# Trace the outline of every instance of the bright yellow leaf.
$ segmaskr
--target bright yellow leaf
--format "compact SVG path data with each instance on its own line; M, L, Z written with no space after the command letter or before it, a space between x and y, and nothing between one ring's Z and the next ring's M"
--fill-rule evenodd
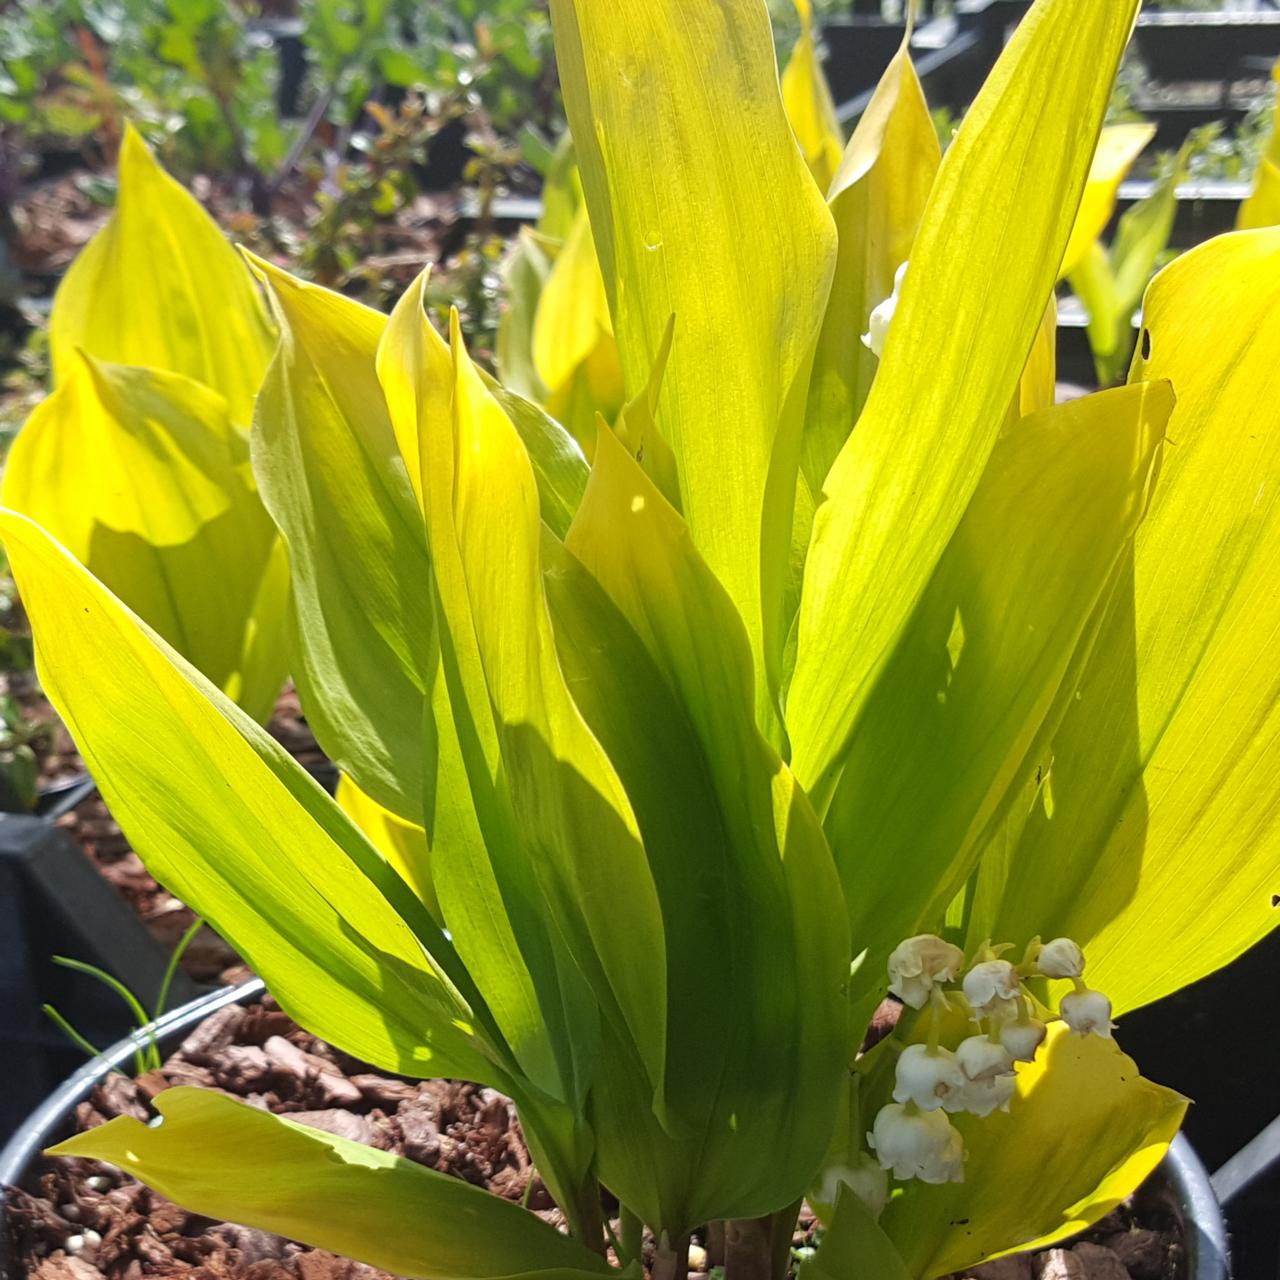
M78 348L102 360L175 372L204 383L226 399L233 424L245 431L250 427L254 399L275 344L260 293L244 265L200 203L162 169L138 133L128 125L120 152L118 205L111 218L74 260L56 293L50 324L50 345L55 381L68 377Z
M1126 124L1106 127L1102 132L1089 174L1088 181L1059 273L1061 279L1073 272L1093 244L1103 232L1113 213L1120 184L1137 158L1155 136L1155 126L1147 124Z

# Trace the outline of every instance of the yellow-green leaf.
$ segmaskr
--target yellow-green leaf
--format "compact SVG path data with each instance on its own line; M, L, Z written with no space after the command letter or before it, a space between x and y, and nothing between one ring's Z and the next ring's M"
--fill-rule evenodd
M409 822L379 804L360 790L346 774L340 776L336 794L337 803L438 920L440 912L431 876L426 832L421 825Z
M464 609L466 586L449 508L454 463L453 362L449 348L429 324L423 308L424 273L398 302L378 350L377 368L398 437L407 449L410 438L424 495L439 495L424 505L433 551L432 606L446 619L437 631L438 651L424 726L424 823L433 864L432 875L443 917L470 972L484 990L495 1019L526 1075L550 1096L565 1099L586 1091L572 1061L557 1060L548 1027L565 1001L560 970L531 864L518 844L510 797L502 778L500 750L474 630L449 628L447 611Z
M924 1280L959 1270L1001 1253L1044 1247L1092 1224L1129 1196L1156 1167L1181 1124L1188 1100L1141 1077L1136 1065L1112 1040L1069 1033L1063 1023L1055 1023L1035 1063L1018 1065L1017 1092L1009 1110L980 1119L962 1114L952 1118L964 1137L967 1154L963 1182L936 1186L910 1182L885 1210L880 1224L907 1262L910 1274Z
M232 426L223 397L180 374L106 364L81 355L19 433L6 464L3 485L3 502L47 527L85 565L217 685L242 702L252 716L265 721L283 682L287 663L284 631L278 609L258 607L277 535L255 491L244 437Z
M979 837L1016 777L1039 726L1055 699L1092 609L1109 586L1145 509L1156 453L1174 401L1167 384L1122 388L1044 410L1018 422L1000 441L968 509L867 703L849 742L824 823L844 881L855 951L868 947L871 954L854 979L855 996L877 994L888 953L901 939L934 927L977 860Z
M589 487L565 546L613 605L593 604L567 579L552 588L558 639L576 652L564 660L569 683L631 797L663 907L668 957L668 1070L657 1123L641 1133L624 1087L611 1077L596 1102L603 1179L630 1204L679 1230L710 1217L755 1217L799 1198L826 1146L846 1060L848 948L839 884L816 819L790 773L756 727L746 630L723 588L694 548L684 522L611 433L601 429Z
M882 665L886 661L973 493L1017 391L1021 375L1056 278L1108 99L1110 85L1136 11L1138 0L1038 0L1018 27L944 158L922 222L870 398L826 480L805 568L796 664L786 707L796 773L822 811L829 797L834 770Z
M538 376L552 394L569 380L603 340L612 342L613 336L606 294L585 205L576 214L568 240L556 258L539 299L532 334L532 355Z
M538 374L533 355L533 333L540 298L552 270L552 258L537 234L527 227L522 227L505 261L502 273L506 305L499 320L495 342L495 361L502 383L512 391L534 401L544 401L548 390Z
M1254 229L1280 224L1280 119L1276 120L1265 150L1259 159L1252 192L1242 204L1237 221L1237 228L1241 230ZM1280 86L1280 59L1272 69L1272 79Z
M626 0L608 7L588 0L554 0L552 7L560 74L630 399L646 386L672 314L676 327L656 417L677 458L683 510L696 545L728 591L748 629L755 667L758 715L769 721L766 672L776 688L787 624L783 610L805 389L835 258L835 230L799 151L781 103L769 17L759 0Z
M1124 124L1107 127L1102 131L1090 170L1087 184L1063 259L1059 275L1065 277L1071 274L1089 249L1102 234L1113 213L1120 184L1139 155L1151 141L1156 132L1155 126L1148 124Z
M1120 1011L1160 998L1226 963L1275 926L1280 818L1273 777L1280 766L1280 680L1270 656L1280 619L1280 435L1269 428L1280 392L1280 229L1221 237L1179 258L1152 283L1144 308L1150 355L1136 360L1131 378L1169 378L1177 397L1154 499L1077 687L1064 689L1056 718L1021 770L1022 787L1037 773L1047 781L1029 814L1020 806L1010 818L1021 829L991 925L998 937L1067 934L1086 947L1089 982L1109 994Z
M815 1256L801 1266L799 1280L869 1280L914 1280L902 1257L862 1201L847 1187L842 1187L830 1222L823 1234Z
M52 1150L54 1154L108 1161L194 1213L274 1232L402 1276L426 1280L580 1280L613 1273L604 1260L526 1210L466 1182L389 1153L317 1130L210 1090L180 1087L163 1091L154 1102L164 1122L155 1128L125 1116L71 1137Z
M0 531L33 630L40 683L73 736L111 811L153 875L229 940L298 1023L356 1056L388 1069L418 1076L453 1075L507 1086L506 1070L482 1029L486 1013L448 943L417 900L316 783L273 740L148 629L47 534L20 514L0 511Z
M128 125L120 152L118 205L111 218L76 258L56 292L50 326L50 346L55 380L62 381L71 370L77 348L103 360L179 373L206 384L225 398L233 423L248 430L254 399L275 344L260 294L244 265L200 204L162 169L136 131Z
M814 35L810 0L795 0L795 7L801 22L801 32L781 77L781 90L786 113L801 151L819 189L827 193L841 160L843 139L830 89L818 55Z
M463 348L455 313L453 334L452 474L430 474L424 448L424 493L433 554L440 539L456 549L465 595L446 590L439 574L440 625L454 635L474 632L519 840L546 906L558 924L569 951L619 1035L630 1037L654 1084L661 1080L665 1055L666 970L659 907L630 805L611 765L575 707L558 662L542 584L540 516L535 476L518 432L483 383ZM491 778L472 775L472 788L491 785Z
M829 202L838 233L839 249L835 274L814 362L806 414L803 461L804 473L814 493L820 492L829 469L865 405L879 360L862 341L872 309L893 293L895 272L908 258L940 161L940 148L924 95L905 44L886 70L849 143L830 189Z
M385 316L255 259L274 300L281 332L280 346L262 387L253 433L254 461L263 498L287 545L292 573L293 674L307 716L325 753L373 799L409 821L419 821L424 790L422 730L427 684L435 665L430 606L430 569L425 533L409 472L400 452L374 364Z

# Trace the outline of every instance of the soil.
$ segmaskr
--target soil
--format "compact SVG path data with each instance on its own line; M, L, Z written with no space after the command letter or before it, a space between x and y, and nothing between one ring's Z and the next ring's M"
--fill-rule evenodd
M133 850L101 797L95 791L54 822L68 833L110 884L126 900L150 933L168 950L172 950L195 919L195 913L156 881ZM185 973L197 982L233 984L251 975L244 964L228 943L205 924L183 954L181 964ZM298 762L313 769L327 762L304 718L295 692L290 688L281 694L267 729ZM42 699L34 699L23 708L33 718L54 718L49 745L40 758L42 784L82 775L85 766L65 728Z
M471 1083L408 1080L370 1068L301 1030L267 997L257 1004L224 1007L199 1025L160 1069L136 1078L110 1075L76 1111L76 1129L88 1129L118 1115L151 1118L150 1100L166 1086L182 1084L217 1089L310 1126L372 1145L472 1183L529 1208L558 1227L563 1223L531 1163L513 1107L501 1094ZM150 1276L196 1280L384 1280L385 1272L254 1229L219 1223L184 1211L114 1168L87 1160L42 1158L6 1203L10 1250L20 1273L38 1280L139 1280ZM1001 1259L957 1274L949 1280L1185 1280L1185 1262L1180 1227L1160 1188L1144 1189L1085 1234L1041 1254ZM797 1248L812 1248L819 1228L806 1205L792 1243ZM691 1275L708 1271L707 1250L699 1240L691 1251ZM891 1028L892 1015L878 1021Z

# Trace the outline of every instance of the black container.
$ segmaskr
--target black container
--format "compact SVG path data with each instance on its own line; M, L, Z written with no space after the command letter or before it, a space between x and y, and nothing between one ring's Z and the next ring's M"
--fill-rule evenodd
M262 981L255 980L207 995L161 1018L151 1028L133 1034L75 1072L36 1109L0 1153L0 1280L19 1280L10 1256L3 1218L6 1187L20 1183L43 1149L70 1134L75 1108L113 1068L127 1068L137 1048L149 1044L153 1036L163 1052L172 1051L199 1022L226 1005L251 1001L264 992ZM1208 1175L1185 1136L1177 1136L1156 1176L1164 1179L1171 1202L1183 1219L1188 1268L1186 1280L1229 1280L1230 1272L1226 1225Z
M1257 74L1258 59L1273 61L1280 53L1280 10L1252 12L1180 12L1163 10L1141 13L1135 31L1136 47L1150 75L1158 81L1227 81Z
M42 1004L51 1004L94 1044L110 1044L128 1031L132 1020L125 1004L90 977L56 966L51 959L57 954L96 965L124 983L148 1009L155 1007L170 957L72 839L47 816L0 814L0 1078L6 1086L0 1098L0 1135L7 1135L31 1109L83 1056L42 1011ZM179 972L170 991L176 1004L191 1000L201 989ZM93 790L89 783L61 798L72 806Z

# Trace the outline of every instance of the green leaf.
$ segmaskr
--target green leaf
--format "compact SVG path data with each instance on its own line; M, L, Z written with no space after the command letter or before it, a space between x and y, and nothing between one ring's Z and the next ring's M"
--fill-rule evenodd
M545 401L547 390L538 374L533 355L533 332L539 301L552 270L551 258L535 233L523 226L503 265L502 276L506 305L498 323L495 351L496 364L502 383L511 390L527 399L539 402Z
M668 955L667 1071L659 1107L650 1107L639 1088L612 1074L595 1101L602 1179L643 1215L676 1231L709 1218L759 1216L799 1198L826 1146L846 1063L848 948L839 886L816 819L789 772L756 727L746 631L731 601L693 545L683 521L613 435L602 427L588 491L565 545L568 555L548 576L553 615L568 685L628 791L659 893ZM603 600L578 578L587 572Z
M154 876L228 939L300 1024L355 1056L387 1069L417 1076L454 1075L510 1088L502 1059L485 1035L486 1012L443 936L417 900L316 783L266 734L139 621L59 545L24 516L0 511L0 532L37 640L37 668L42 686L71 732L113 815Z
M491 716L519 848L532 867L543 910L554 920L568 951L617 1034L631 1041L654 1086L661 1080L665 1055L666 969L659 907L630 804L610 763L576 709L558 663L542 585L541 526L535 477L518 432L477 374L462 345L455 314L451 343L454 362L450 436L423 445L424 494L433 558L447 557L455 568L437 571L439 620L454 645L472 635L482 671L486 708L474 694L467 698L470 719ZM466 761L473 791L493 785L493 775L473 757ZM439 433L446 424L437 420L426 428ZM453 454L452 466L443 458L446 446Z
M452 629L445 621L438 630L439 649L425 724L426 786L423 818L433 864L433 881L444 917L468 968L484 991L499 1027L527 1076L553 1098L583 1100L587 1084L585 1065L593 1056L596 1036L579 1032L556 1044L568 1008L595 1007L549 924L531 862L520 846L480 653L471 628ZM450 493L454 446L452 353L428 322L423 307L424 273L398 302L378 351L378 370L396 432L428 495L439 484L441 500L424 508L428 521L433 521L433 595L438 615L466 610L466 583L444 495Z
M583 1113L599 1043L598 1004L548 916L532 862L520 840L474 629L442 625L424 729L425 791L423 813L434 891L461 957L483 992L495 1022L532 1087L518 1098L524 1127L539 1169L576 1230L600 1214L594 1172L594 1135ZM454 464L453 356L427 319L423 307L424 273L398 302L378 350L378 371L398 438L428 496L440 485L440 501L428 503L424 513L434 524L433 607L444 617L444 600L457 612L465 609L466 583L447 504ZM585 469L581 454L547 452L561 470L569 469L572 456Z
M900 301L867 406L826 479L805 569L796 665L786 704L796 774L823 812L856 720L972 495L1009 409L1056 279L1109 95L1111 82L1136 11L1138 0L1040 0L1021 22L943 160L912 253Z
M832 1220L823 1233L816 1255L800 1267L799 1280L895 1280L914 1280L901 1255L858 1196L846 1186L841 1189Z
M820 492L828 471L864 408L879 361L861 340L873 308L893 293L895 272L908 258L941 159L937 135L905 42L886 70L854 132L830 189L829 202L837 230L839 248L835 273L815 357L806 413L803 462L804 474L814 493Z
M154 1102L164 1121L156 1128L124 1116L77 1135L51 1149L52 1154L109 1161L192 1212L273 1232L415 1280L579 1280L614 1273L604 1260L525 1209L463 1181L386 1152L314 1129L212 1091L181 1086L163 1091Z
M696 545L729 593L748 630L755 669L758 714L764 724L776 720L767 688L778 686L787 623L783 610L805 389L835 259L835 235L829 215L801 157L782 105L767 9L756 0L627 0L609 7L583 0L554 0L552 7L560 74L623 366L627 397L634 399L646 385L673 313L676 327L657 416L678 463L683 510Z
M435 667L430 608L430 567L424 531L408 468L400 453L376 371L375 357L386 319L357 303L296 279L262 261L254 261L275 302L282 339L260 393L253 438L254 463L264 500L288 547L292 578L293 673L307 717L327 755L369 796L404 819L420 823L425 782L422 735L429 678Z
M1174 399L1167 385L1130 387L1077 400L1024 418L1000 440L971 503L866 705L851 738L825 822L849 900L854 950L871 949L854 982L855 993L877 994L888 951L902 939L934 926L978 859L980 835L1003 799L1059 689L1092 609L1108 589L1145 509L1155 457Z
M1068 688L1017 779L1024 799L1011 798L1007 829L998 833L1009 864L988 890L1000 902L989 923L998 937L1071 935L1087 950L1089 983L1110 995L1118 1012L1158 999L1228 962L1274 927L1280 821L1272 783L1280 761L1280 680L1270 659L1271 639L1280 623L1280 600L1271 586L1280 572L1280 437L1265 429L1280 393L1280 230L1223 236L1179 258L1152 283L1144 308L1151 356L1135 361L1132 379L1169 378L1177 397L1152 505L1076 685ZM1034 775L1047 780L1029 811L1025 798Z
M108 222L74 260L56 293L50 327L50 346L55 380L69 376L78 348L107 361L180 373L207 385L224 397L233 423L247 430L258 388L274 347L274 338L255 283L216 225L195 199L163 171L137 132L127 125L121 150L118 206Z
M981 1118L963 1115L951 1117L964 1136L967 1157L963 1182L932 1187L913 1181L886 1208L880 1224L907 1263L909 1273L924 1280L957 1271L1002 1253L1045 1247L1091 1225L1134 1192L1159 1163L1181 1124L1188 1100L1141 1077L1136 1065L1111 1039L1073 1034L1060 1022L1053 1025L1035 1063L1018 1065L1017 1093L1009 1110Z
M228 419L226 401L206 387L179 374L107 364L82 355L23 427L8 458L3 481L4 502L50 529L72 553L207 676L261 721L269 716L284 679L287 662L283 622L267 598L279 572L273 557L276 533L254 489L245 440Z

